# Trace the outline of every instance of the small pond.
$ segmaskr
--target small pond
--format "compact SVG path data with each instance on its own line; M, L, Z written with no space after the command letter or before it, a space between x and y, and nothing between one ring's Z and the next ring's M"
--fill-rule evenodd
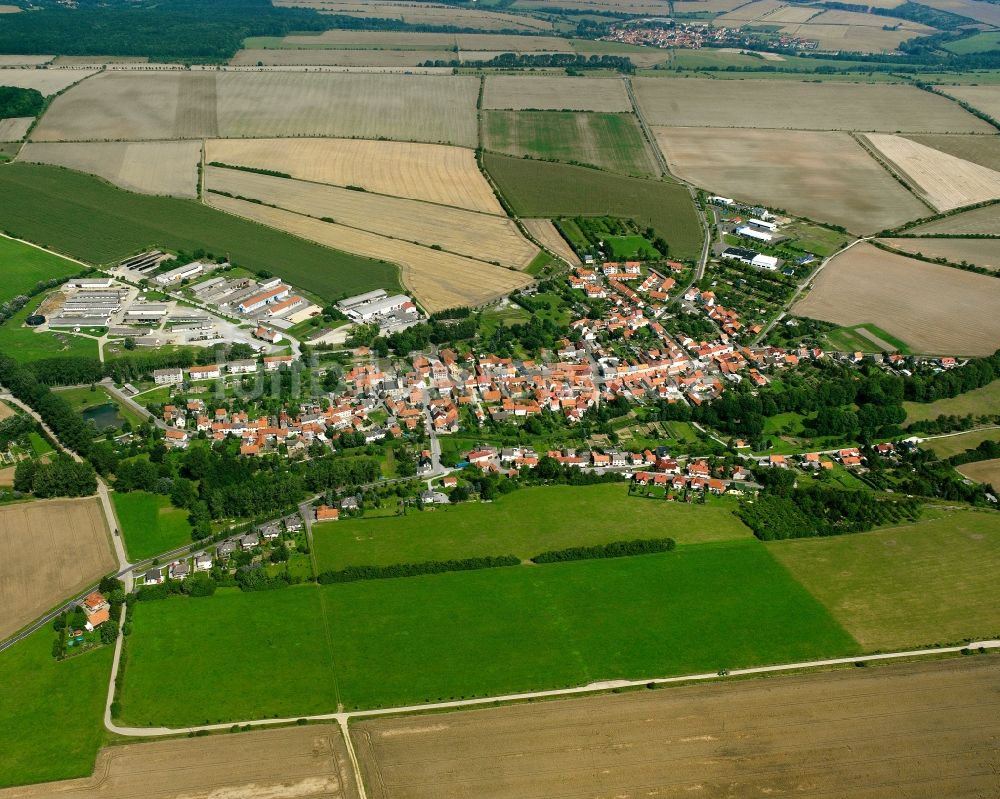
M84 420L92 422L95 426L98 432L102 432L107 429L113 427L120 428L124 422L124 418L120 415L118 407L112 402L102 404L84 409L81 413Z

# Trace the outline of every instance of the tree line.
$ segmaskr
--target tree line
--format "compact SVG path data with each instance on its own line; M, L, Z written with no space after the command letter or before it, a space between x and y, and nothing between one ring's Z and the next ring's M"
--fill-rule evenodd
M385 579L433 574L514 566L520 565L520 559L512 555L487 556L454 560L436 561L428 561L419 563L378 566L368 565L350 566L341 570L324 571L317 576L317 583L327 584L379 579Z
M618 541L596 546L584 547L576 547L544 552L531 558L532 562L539 564L595 559L616 558L673 551L676 547L676 541L671 538L655 538L653 539L638 539L630 541Z

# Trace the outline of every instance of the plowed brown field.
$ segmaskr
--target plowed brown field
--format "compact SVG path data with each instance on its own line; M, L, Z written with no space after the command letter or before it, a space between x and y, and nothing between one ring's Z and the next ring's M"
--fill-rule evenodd
M0 618L0 639L13 633L63 600L77 594L117 566L102 510L95 499L39 501L0 508L0 601L5 611Z
M763 680L689 687L453 713L359 722L352 730L370 799L577 799L702 797L706 799L755 799L766 796L796 796L829 799L936 799L947 796L995 796L999 786L996 764L1000 719L1000 660L985 656L957 661L897 665Z
M920 353L974 355L991 355L1000 345L1000 316L995 312L1000 305L1000 282L994 277L929 263L886 252L863 242L837 256L820 273L808 295L793 306L794 314L829 321L842 325L876 324Z
M84 799L267 799L355 799L358 795L343 739L338 728L326 725L310 726L110 747L100 752L93 777L56 783L0 790L0 799L48 799L55 796L70 796Z

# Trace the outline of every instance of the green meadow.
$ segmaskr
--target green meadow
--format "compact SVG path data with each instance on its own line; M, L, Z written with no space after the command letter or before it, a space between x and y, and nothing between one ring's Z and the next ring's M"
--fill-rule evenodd
M137 605L122 698L122 720L128 723L177 725L334 711L339 703L348 708L376 707L585 684L597 680L678 674L855 653L860 647L756 540L688 546L667 554L464 572L323 586L307 585L249 595L228 591L206 599L179 598Z
M0 769L0 787L86 776L92 773L97 752L103 740L103 713L113 653L113 647L104 647L60 662L53 659L51 652L55 634L50 626L46 626L0 654Z
M191 530L187 511L172 507L167 497L142 491L111 493L115 511L121 526L121 532L129 558L133 561L139 561L192 543Z
M422 511L410 510L405 517L346 519L314 526L314 543L319 571L342 569L350 565L380 565L510 554L526 559L545 551L634 539L672 537L681 545L751 538L751 532L733 513L737 503L723 498L710 498L705 506L630 496L626 485L618 483L589 486L559 486L526 488L501 497L489 504L477 503L430 507Z

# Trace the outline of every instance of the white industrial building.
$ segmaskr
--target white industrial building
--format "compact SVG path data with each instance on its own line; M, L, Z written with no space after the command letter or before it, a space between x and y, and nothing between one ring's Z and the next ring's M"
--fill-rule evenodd
M352 321L366 323L378 318L402 309L408 304L413 307L415 313L415 307L408 296L400 294L390 296L383 290L379 290L347 299L338 304L341 311L345 313Z
M113 279L109 277L104 277L100 278L71 278L66 285L73 288L96 290L103 289L110 289L113 284Z
M772 234L757 230L745 225L737 228L736 233L742 236L763 242L770 242L773 238Z
M155 281L160 285L165 286L200 275L205 271L205 265L201 262L194 262L169 270L155 277Z
M769 271L776 271L778 267L778 258L772 256L761 254L757 254L750 262L752 266Z
M752 225L763 228L771 232L777 231L778 225L774 223L756 218L751 218L747 220L750 225Z
M150 320L157 319L167 316L168 306L164 304L135 304L126 310L125 314L126 318L133 319L146 319Z

